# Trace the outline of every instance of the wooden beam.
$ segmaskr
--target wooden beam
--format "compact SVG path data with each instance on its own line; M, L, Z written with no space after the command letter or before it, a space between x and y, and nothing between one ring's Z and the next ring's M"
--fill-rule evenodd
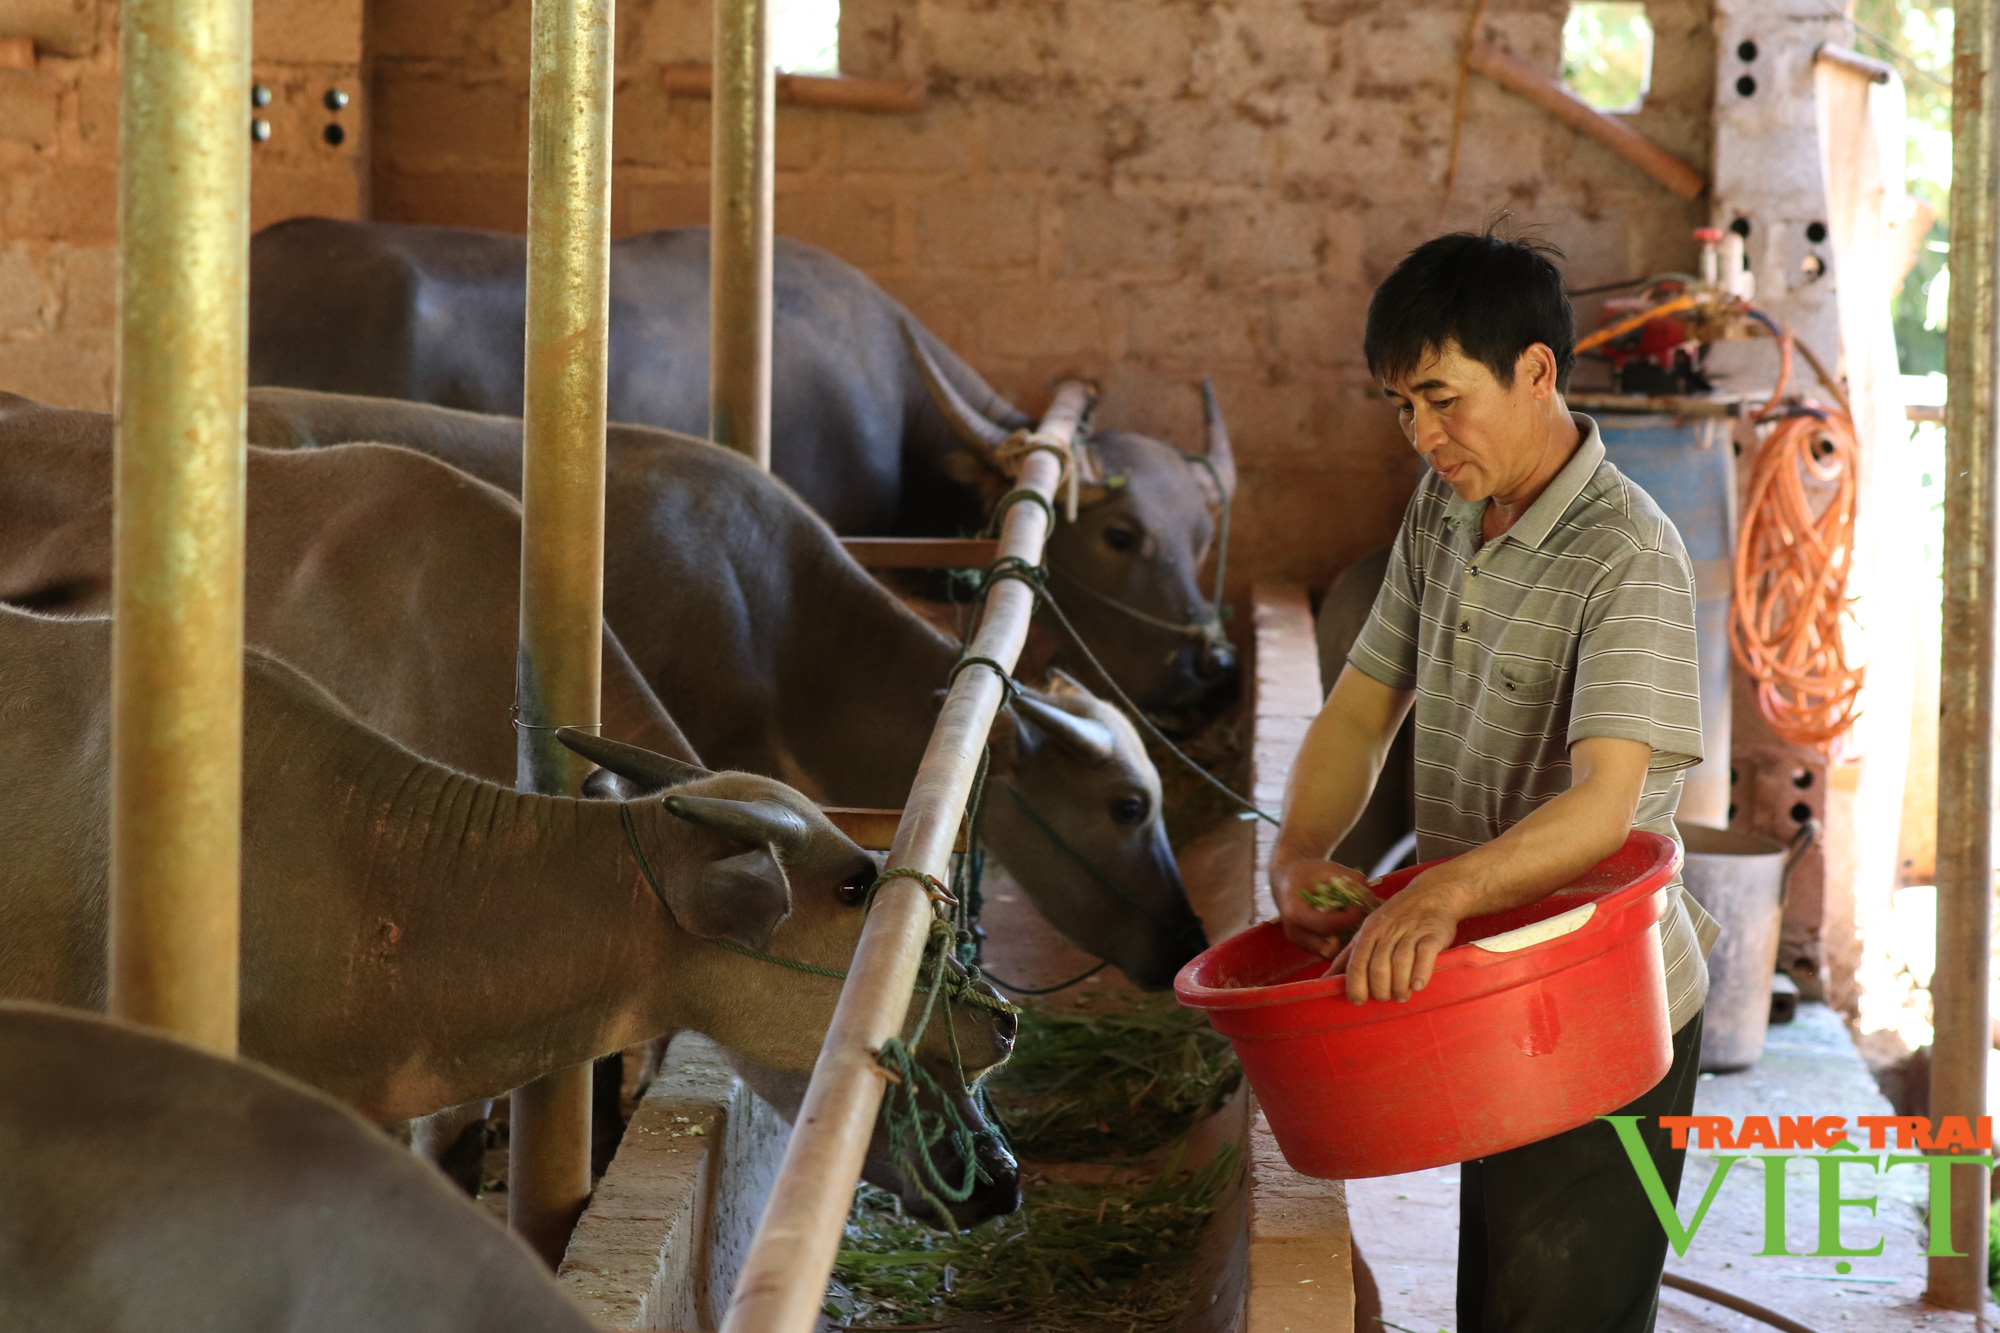
M0 69L33 70L36 65L36 51L34 38L26 36L0 36Z
M1855 71L1877 84L1887 84L1895 74L1890 65L1847 48L1827 44L1822 46L1815 52L1815 61L1841 66Z
M1466 54L1466 66L1553 114L1583 134L1591 136L1683 198L1693 199L1703 193L1708 184L1703 174L1622 123L1588 105L1558 81L1551 78L1507 52L1485 43L1474 43Z
M831 822L866 851L886 851L891 848L896 831L904 812L900 809L886 809L826 806L821 809ZM967 849L965 831L961 824L953 850L960 853Z
M782 103L881 113L914 113L924 109L927 88L922 82L888 80L840 75L776 74L776 100ZM707 64L668 65L662 75L669 96L712 97L713 71Z
M858 563L869 568L986 568L997 558L999 544L996 539L978 538L953 539L849 537L841 539L841 544Z

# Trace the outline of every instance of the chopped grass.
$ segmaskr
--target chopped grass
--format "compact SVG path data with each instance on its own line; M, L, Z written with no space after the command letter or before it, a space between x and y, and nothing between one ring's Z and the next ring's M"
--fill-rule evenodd
M1032 1008L1024 1011L1013 1058L984 1085L1006 1125L1017 1156L1030 1161L1109 1161L1141 1156L1183 1136L1201 1119L1221 1108L1235 1092L1241 1073L1230 1045L1196 1012L1181 1007L1169 997L1146 997L1127 1012L1062 1014Z
M830 1318L853 1326L888 1327L968 1320L1008 1322L1011 1316L1032 1317L1036 1333L1115 1327L1130 1331L1164 1329L1184 1314L1191 1287L1197 1240L1235 1166L1235 1147L1226 1145L1207 1166L1183 1175L1183 1151L1177 1151L1156 1178L1121 1186L1033 1184L1020 1211L955 1235L936 1232L902 1214L893 1196L866 1184L857 1191L825 1309Z

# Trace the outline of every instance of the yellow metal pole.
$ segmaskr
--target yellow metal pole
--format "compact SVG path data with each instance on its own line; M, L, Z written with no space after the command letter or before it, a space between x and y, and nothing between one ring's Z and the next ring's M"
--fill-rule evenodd
M234 1053L237 1044L249 145L249 0L126 0L121 13L123 82L121 132L112 675L110 1008L119 1017L165 1029L217 1052Z
M1951 283L1947 344L1946 467L1938 792L1936 958L1931 988L1935 1021L1929 1104L1931 1117L1985 1115L1994 876L1995 627L2000 575L1995 569L1996 504L2000 504L2000 472L1996 472L1995 326L1996 231L2000 231L2000 105L1992 85L2000 24L1990 3L1957 6L1952 106ZM1988 1172L1966 1165L1952 1170L1951 1239L1956 1255L1929 1258L1926 1301L1955 1310L1979 1310L1986 1299Z
M572 795L589 765L555 742L554 728L597 724L601 676L605 418L606 414L613 0L534 0L532 28L521 616L516 705L520 730L518 785L522 790ZM552 1265L559 1262L590 1189L591 1071L580 1066L552 1074L514 1092L510 1106L509 1222Z
M768 0L716 0L712 96L710 438L770 468L774 88Z

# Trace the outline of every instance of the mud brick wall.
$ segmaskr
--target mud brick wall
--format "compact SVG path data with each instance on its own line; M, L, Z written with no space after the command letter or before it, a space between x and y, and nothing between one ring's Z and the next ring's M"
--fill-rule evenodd
M108 406L112 389L118 134L115 5L94 0L10 0L0 7L0 36L29 36L36 41L37 59L33 69L0 69L0 389L52 401L98 408Z
M120 74L116 0L0 0L0 37L31 37L37 56L32 69L0 69L0 389L63 405L103 410L111 407L114 379ZM365 88L361 80L361 0L256 0L253 80L270 91L269 104L253 110L246 87L243 122L246 139L253 114L268 121L272 133L252 151L252 227L305 213L358 216L366 179ZM337 113L327 110L324 94L337 86L351 101ZM340 123L340 143L328 143L326 125Z

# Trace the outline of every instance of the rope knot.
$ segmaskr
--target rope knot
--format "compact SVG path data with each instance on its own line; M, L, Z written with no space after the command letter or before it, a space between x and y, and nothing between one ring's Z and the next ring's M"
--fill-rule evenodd
M869 887L865 905L871 908L875 896L886 883L894 879L905 878L918 882L933 905L942 906L955 906L958 900L935 876L916 868L906 866L886 868Z
M1041 432L1023 429L1017 431L996 449L995 454L1002 469L1009 477L1018 478L1026 460L1036 452L1050 453L1057 458L1060 470L1056 486L1064 492L1066 514L1071 523L1077 519L1081 479L1080 451L1076 444Z

